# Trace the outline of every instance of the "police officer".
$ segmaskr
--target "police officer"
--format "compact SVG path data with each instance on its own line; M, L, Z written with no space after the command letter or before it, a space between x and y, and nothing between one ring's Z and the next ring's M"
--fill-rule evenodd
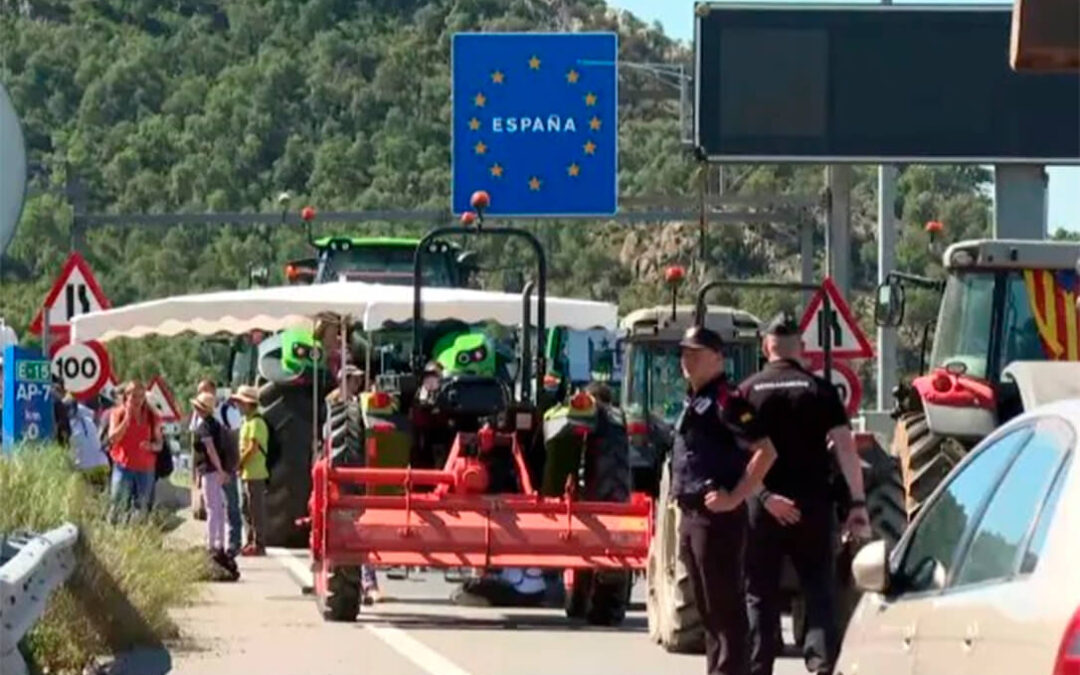
M747 549L747 603L750 626L751 675L771 675L778 650L779 581L784 554L792 559L805 600L807 629L803 647L807 669L815 673L831 673L838 646L834 601L834 506L831 487L832 464L827 451L830 441L853 499L845 528L853 535L866 538L869 531L860 464L845 409L834 386L808 372L800 363L802 344L797 325L791 316L781 313L767 324L762 349L768 361L763 370L747 378L739 387L740 393L755 407L759 423L774 443L778 458L764 479L764 488L749 503L750 534Z
M691 327L680 342L682 368L690 389L677 425L673 454L673 494L682 513L679 535L679 553L687 568L705 632L708 675L746 675L748 666L747 645L747 621L744 591L744 551L747 523L745 501L758 490L777 453L757 422L752 408L735 393L725 376L721 337L705 327Z

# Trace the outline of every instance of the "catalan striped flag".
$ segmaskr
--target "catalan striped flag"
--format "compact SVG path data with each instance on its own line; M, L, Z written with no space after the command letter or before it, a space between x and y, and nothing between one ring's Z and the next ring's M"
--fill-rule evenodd
M1025 270L1024 277L1030 305L1046 355L1051 360L1080 360L1080 335L1077 305L1078 276L1075 271Z

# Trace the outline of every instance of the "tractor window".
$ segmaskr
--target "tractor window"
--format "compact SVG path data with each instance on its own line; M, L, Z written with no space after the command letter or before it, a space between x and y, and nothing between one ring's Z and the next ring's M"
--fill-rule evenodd
M1039 303L1045 295L1041 292L1037 293L1034 287L1029 288L1029 281L1022 272L1013 272L1008 274L1004 310L1001 352L1001 369L1016 360L1035 360L1039 361L1056 358L1053 354L1047 353L1046 345L1040 335L1036 321L1033 303ZM1030 281L1035 284L1043 279L1037 271ZM1062 333L1067 336L1064 324ZM1055 280L1055 294L1058 285Z
M686 392L686 385L682 375L680 360L680 351L677 345L669 344L652 344L644 343L636 346L633 351L629 386L631 387L629 405L646 405L650 413L663 419L672 424L681 411Z
M750 375L757 372L761 353L756 343L730 345L725 347L725 367L729 379L733 384L737 384Z
M356 246L345 250L326 250L321 254L317 280L322 283L335 281L344 273L350 280L397 285L412 285L412 280L415 249L407 246ZM424 285L438 287L456 287L453 261L450 255L431 254L424 258Z
M995 281L993 273L974 272L957 274L949 277L943 297L936 330L931 362L935 366L942 366L951 362L962 362L966 367L966 372L975 377L986 377L989 352L994 285Z

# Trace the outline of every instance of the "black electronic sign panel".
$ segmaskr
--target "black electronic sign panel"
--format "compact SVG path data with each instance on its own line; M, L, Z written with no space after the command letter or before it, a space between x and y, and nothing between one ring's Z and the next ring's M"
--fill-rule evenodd
M697 7L695 132L697 145L707 157L716 161L990 163L1080 163L1080 74L1019 74L1009 66L1010 7L853 5L821 6L702 4Z

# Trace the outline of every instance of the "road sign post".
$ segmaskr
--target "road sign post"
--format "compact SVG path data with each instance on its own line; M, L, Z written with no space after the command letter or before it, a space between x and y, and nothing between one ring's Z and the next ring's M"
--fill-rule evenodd
M486 190L492 197L488 215L529 217L614 215L617 210L617 98L617 34L611 33L455 33L452 51L453 129L452 158L452 208L456 214L470 209L469 197L475 190Z
M829 380L837 390L841 400L849 416L857 415L863 392L861 381L858 375L846 361L834 361L827 370L820 358L812 361L810 369L813 374Z
M51 371L49 361L36 349L9 345L4 348L2 443L4 452L10 452L19 442L51 439L53 432L53 402L51 390Z
M87 400L98 394L112 378L111 366L107 351L101 344L95 341L84 343L70 343L66 342L56 342L51 352L52 373L63 381L65 391L82 400Z
M80 254L76 252L71 254L46 297L41 308L29 327L30 332L40 336L45 330L65 338L70 330L71 319L79 315L110 308L110 304L88 264Z
M158 415L160 421L164 424L173 424L179 422L182 418L182 413L169 387L161 376L157 375L149 383L146 390L146 398Z
M826 278L818 291L810 300L799 324L804 344L804 354L809 357L824 357L827 346L833 358L871 358L874 354L871 344L859 325L849 307L832 279Z

